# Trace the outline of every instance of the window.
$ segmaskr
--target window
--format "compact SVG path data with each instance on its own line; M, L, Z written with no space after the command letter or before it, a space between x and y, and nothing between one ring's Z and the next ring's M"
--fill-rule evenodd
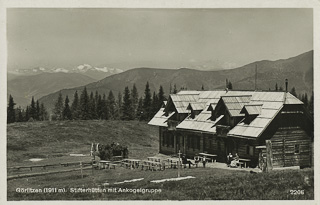
M247 145L247 147L246 154L252 156L254 155L254 146Z
M297 143L294 147L294 152L295 154L299 154L300 152L300 145L298 144Z

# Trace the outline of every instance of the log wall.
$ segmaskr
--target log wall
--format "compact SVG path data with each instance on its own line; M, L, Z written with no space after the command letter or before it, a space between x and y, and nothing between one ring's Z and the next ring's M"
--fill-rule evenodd
M272 144L273 162L273 166L276 167L301 166L311 166L311 149L310 147L311 143L311 139L305 131L299 127L280 127L271 139ZM299 146L299 153L295 153L295 145Z

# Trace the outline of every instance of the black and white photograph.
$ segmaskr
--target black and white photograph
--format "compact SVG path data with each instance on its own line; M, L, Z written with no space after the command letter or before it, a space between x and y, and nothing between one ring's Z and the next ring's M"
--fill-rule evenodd
M178 6L170 7L169 3L158 6L69 6L5 6L4 34L5 40L4 54L5 64L1 64L2 84L7 87L1 91L3 132L2 138L3 146L1 188L5 195L1 200L9 202L49 201L186 201L212 202L226 201L254 203L261 200L274 200L316 204L317 161L316 116L315 107L316 89L316 67L320 65L316 58L319 54L315 45L318 41L315 15L319 12L320 2L307 1L305 6L241 7L237 4L226 6L188 6L181 2ZM314 8L308 2L318 3Z

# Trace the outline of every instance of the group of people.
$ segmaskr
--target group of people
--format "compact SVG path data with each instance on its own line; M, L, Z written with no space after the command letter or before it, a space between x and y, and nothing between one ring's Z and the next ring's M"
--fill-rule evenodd
M230 167L238 167L239 165L239 157L237 153L236 152L233 156L230 152L227 157L227 165Z

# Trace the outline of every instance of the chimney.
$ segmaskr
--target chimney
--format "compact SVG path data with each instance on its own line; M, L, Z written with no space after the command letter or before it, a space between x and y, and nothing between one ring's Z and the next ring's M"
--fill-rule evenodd
M285 79L285 84L286 88L285 91L288 92L288 79Z

